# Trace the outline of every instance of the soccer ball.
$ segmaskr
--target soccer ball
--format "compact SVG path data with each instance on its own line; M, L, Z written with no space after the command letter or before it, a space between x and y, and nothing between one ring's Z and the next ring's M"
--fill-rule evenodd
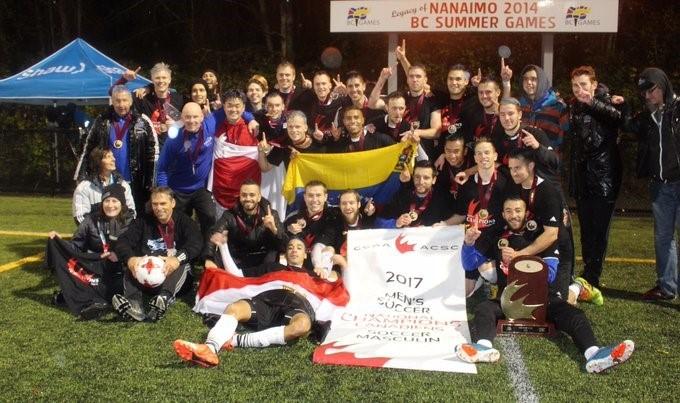
M165 280L166 276L164 270L165 262L161 258L153 256L146 256L139 259L135 272L137 281L146 287L153 288L160 286Z

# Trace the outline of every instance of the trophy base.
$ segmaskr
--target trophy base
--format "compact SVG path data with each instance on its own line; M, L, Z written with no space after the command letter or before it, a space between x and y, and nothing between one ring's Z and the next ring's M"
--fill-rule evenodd
M540 323L535 321L525 320L499 320L497 324L497 334L500 336L523 335L536 336L553 336L555 332L554 325L551 323Z

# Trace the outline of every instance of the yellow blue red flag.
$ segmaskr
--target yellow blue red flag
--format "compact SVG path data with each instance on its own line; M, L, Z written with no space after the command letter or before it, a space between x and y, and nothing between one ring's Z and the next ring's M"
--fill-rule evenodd
M377 205L387 204L400 187L399 174L406 164L412 165L415 147L412 143L400 143L386 147L362 152L331 154L325 154L301 153L291 160L288 168L283 186L283 194L289 204L298 205L297 200L304 190L304 185L312 180L320 180L329 188L329 204L337 204L337 198L340 192L347 189L357 190L365 198L372 198Z

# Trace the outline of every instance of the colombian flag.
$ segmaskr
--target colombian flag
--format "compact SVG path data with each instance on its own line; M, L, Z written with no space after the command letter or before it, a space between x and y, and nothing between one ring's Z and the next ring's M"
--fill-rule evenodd
M288 203L298 206L297 200L301 199L305 184L312 180L319 180L327 185L329 192L329 204L337 204L339 193L347 189L357 190L365 198L373 198L375 205L383 205L389 202L400 186L399 175L405 165L411 167L416 148L413 144L405 142L378 149L360 152L333 154L310 154L301 153L291 160L288 168L283 186L283 193Z

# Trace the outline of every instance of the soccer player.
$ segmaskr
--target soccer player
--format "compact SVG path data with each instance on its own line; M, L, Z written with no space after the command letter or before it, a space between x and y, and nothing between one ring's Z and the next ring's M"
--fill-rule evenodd
M429 226L439 222L450 214L446 202L446 198L439 192L435 191L434 187L437 177L437 172L428 160L416 161L411 182L411 176L406 166L399 177L402 183L399 191L390 203L385 207L376 220L376 228L401 228L406 227Z
M456 177L459 173L464 171L469 168L467 159L468 149L465 144L465 140L461 132L457 132L452 134L446 134L444 142L444 158L437 181L434 188L450 195L451 203L455 203L458 198L461 185L456 181Z
M322 153L326 152L326 146L313 141L311 136L308 131L307 119L304 113L300 111L288 111L286 121L287 126L286 131L288 136L285 142L280 145L274 143L270 144L267 137L263 134L262 140L258 143L258 163L262 172L266 172L277 166L282 162L287 166L292 158L301 153Z
M229 351L236 347L266 347L272 345L284 345L293 340L306 336L310 331L315 318L315 313L311 305L304 297L292 290L282 288L263 292L249 299L239 300L229 305L208 333L205 344L197 344L182 340L175 340L173 346L178 356L184 361L191 362L204 367L213 367L219 364L218 352L223 349ZM292 238L288 243L286 253L286 264L274 263L259 268L261 274L277 271L288 271L303 272L313 277L319 277L316 273L305 268L304 262L307 257L305 242L297 238ZM236 329L240 322L258 330L251 333L236 334ZM337 279L334 272L331 282Z
M421 140L421 144L428 157L435 159L438 155L436 152L437 141L441 126L441 115L439 106L434 96L429 96L426 90L427 80L427 74L425 66L421 64L411 64L407 72L407 83L409 90L405 97L406 103L406 110L404 118L409 124L413 124L414 128L414 137ZM369 107L373 108L377 107L381 89L386 81L392 73L391 68L384 68L369 99Z
M322 181L312 180L305 185L303 198L304 203L301 209L291 212L283 223L290 237L302 238L308 250L311 250L311 259L315 268L324 268L329 274L333 265L331 261L332 257L335 253L333 246L338 236L342 223L338 209L328 206L327 202L328 198L327 186Z
M529 255L541 257L548 267L548 281L552 285L547 310L547 318L554 323L557 329L566 332L573 340L586 359L585 370L590 373L598 373L626 361L634 351L634 342L626 340L614 346L600 347L589 322L584 313L566 302L552 288L557 278L559 256L556 230L552 230L552 219L560 215L560 204L558 198L545 193L541 195L536 194L536 214L532 217L528 217L527 204L522 197L514 196L507 199L503 206L504 230L501 236L489 236L481 238L482 232L473 224L466 232L462 255L464 270L476 270L488 259L494 259L498 265L493 274L500 289L499 296L507 282L508 265L514 257ZM499 299L495 298L481 303L475 309L475 315L472 324L476 332L473 343L457 345L455 349L457 356L462 360L468 362L496 362L500 357L499 351L494 348L492 343L496 335L496 321L505 317ZM515 175L525 175L528 167L513 164Z
M362 210L361 195L355 190L349 189L342 192L339 197L339 207L342 218L342 231L338 233L337 239L335 243L335 250L339 254L345 257L347 256L346 244L348 231L353 230L374 228L376 216L375 213L376 210L370 198L364 203Z
M487 76L482 78L477 88L478 102L475 108L471 108L470 113L465 118L469 123L462 128L467 142L470 143L475 141L481 137L492 138L500 137L503 133L503 128L499 121L498 111L501 92L499 85L495 79Z
M342 153L365 151L384 147L395 144L395 140L391 137L385 134L375 131L371 133L364 126L365 121L363 113L359 107L354 106L344 107L343 120L343 126L347 132L347 136L341 137L338 141L328 146L330 151Z
M239 164L233 164L230 158L225 158L228 154L228 143L243 146L256 146L258 142L256 137L252 135L246 123L242 117L245 107L246 98L244 93L237 89L226 90L222 97L223 108L226 118L216 131L213 152L214 160L212 190L219 211L233 207L238 199L240 183L235 183L233 177L243 177L243 171L238 170L244 168ZM257 172L255 179L259 181L261 172Z
M268 201L262 197L259 184L252 180L248 180L241 185L238 203L230 209L225 211L212 229L210 238L208 242L205 267L217 267L216 261L221 263L220 267L225 267L215 250L215 246L226 243L237 267L254 267L266 262L273 262L278 260L279 254L284 251L288 238L276 211L272 209Z
M546 134L541 129L527 125L523 122L523 114L518 100L510 97L501 98L498 115L503 131L502 135L493 139L497 151L499 155L499 162L503 165L502 169L507 170L509 155L511 150L519 148L527 148L535 150L536 162L536 167L538 175L547 180L561 193L560 176L559 172L560 162L559 156L554 151Z
M278 146L282 146L286 141L288 137L287 132L287 119L283 112L285 107L283 99L280 93L276 92L272 92L266 95L264 102L265 106L265 111L261 111L255 114L255 119L259 124L259 133L258 140L261 141L263 134L269 142Z
M476 222L480 230L484 231L499 226L500 222L503 201L507 195L508 179L501 171L496 168L497 155L493 143L488 138L479 138L476 143L474 149L474 157L477 169L477 173L470 177L460 189L454 214L446 220L444 224L453 225L464 223L471 224Z
M411 127L408 121L404 120L404 116L406 111L406 100L403 94L395 91L386 96L385 105L387 113L384 117L376 119L368 123L374 124L376 132L387 134L397 142L402 141L402 138L410 133Z
M172 190L167 187L157 187L151 191L151 204L152 214L136 218L114 247L117 257L127 268L124 274L124 295L119 294L113 295L112 306L123 318L140 322L148 319L154 322L160 320L174 301L176 295L181 289L190 273L192 261L200 255L202 248L201 235L197 224L183 213L175 209L176 204ZM159 286L153 289L146 288L136 280L135 272L138 268L138 261L145 256L157 256L164 260L165 281ZM149 303L148 317L142 307L144 294L154 294Z

